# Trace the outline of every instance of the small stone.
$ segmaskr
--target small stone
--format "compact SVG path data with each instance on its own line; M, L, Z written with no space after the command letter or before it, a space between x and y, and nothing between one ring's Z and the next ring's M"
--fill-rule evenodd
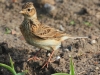
M64 27L61 25L60 24L60 29L63 31L65 31Z
M72 50L72 46L69 46L67 47L70 52Z
M58 60L62 57L58 56L57 55L56 60Z
M62 4L63 0L56 0L56 2L61 2Z
M99 20L100 18L100 12L98 12L97 14L96 12L96 16Z
M56 16L57 12L57 8L53 5L46 3L44 5L45 10L46 8L47 13L48 13L54 18Z
M72 57L70 54L67 56Z
M63 50L67 52L70 50L67 48L65 49Z
M51 54L49 53L47 54L48 58Z
M92 40L91 43L91 44L95 44L96 42L96 40Z
M17 66L17 70L20 71L22 70L19 69L21 68Z
M96 70L99 70L99 67L96 67Z
M16 35L18 33L13 29L12 28L11 33L12 35Z

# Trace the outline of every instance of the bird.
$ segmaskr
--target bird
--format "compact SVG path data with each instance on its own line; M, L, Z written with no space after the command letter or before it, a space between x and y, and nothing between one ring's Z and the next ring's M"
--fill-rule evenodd
M37 17L37 13L33 3L31 2L27 2L22 6L22 10L20 12L24 17L24 19L20 26L20 30L25 39L27 43L33 46L40 48L39 52L41 49L46 50L52 51L51 54L48 59L43 65L42 68L47 67L48 67L48 65L51 61L51 59L54 53L54 51L58 49L61 45L62 41L66 40L67 39L85 38L89 38L87 37L72 37L71 35L67 34L62 31L59 30L47 25L43 24L39 21ZM27 61L34 60L34 55L33 57L28 59L29 60Z

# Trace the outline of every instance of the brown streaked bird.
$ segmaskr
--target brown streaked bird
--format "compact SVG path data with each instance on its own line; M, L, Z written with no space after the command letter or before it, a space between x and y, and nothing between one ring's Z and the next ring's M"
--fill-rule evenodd
M63 33L63 32L49 26L43 24L38 21L37 16L36 10L35 7L34 7L32 2L28 2L26 3L22 6L22 10L19 12L24 15L24 19L21 25L20 26L21 33L22 33L27 43L29 43L29 44L40 48L40 50L42 49L51 50L52 52L48 60L47 61L42 67L43 69L46 65L48 68L48 63L50 63L51 58L54 53L54 50L57 50L60 46L62 41L63 41L70 38L72 39L81 38L88 38L86 37L72 37L69 35L65 33ZM35 59L33 58L35 57L28 59L28 61Z

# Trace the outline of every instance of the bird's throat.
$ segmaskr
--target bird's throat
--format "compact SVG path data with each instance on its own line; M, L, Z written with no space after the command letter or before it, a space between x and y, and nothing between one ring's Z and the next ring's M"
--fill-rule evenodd
M27 17L27 19L32 20L37 19L37 15L35 13L34 15Z
M29 17L25 17L25 19L29 21L31 25L39 25L40 23L37 18L37 17L36 13L35 15Z

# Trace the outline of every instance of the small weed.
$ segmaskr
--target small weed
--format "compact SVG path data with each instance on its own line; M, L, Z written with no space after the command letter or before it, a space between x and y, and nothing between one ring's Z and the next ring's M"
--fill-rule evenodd
M72 58L70 58L70 74L66 73L56 73L51 75L75 75L74 64L73 66Z
M5 28L5 34L10 34L11 32L12 31L8 28Z
M84 22L85 25L89 26L93 25L89 22Z
M74 25L75 23L76 22L72 21L71 20L70 25Z
M0 63L0 67L4 67L5 68L9 71L14 75L25 75L26 72L27 74L27 70L23 72L17 73L16 72L14 68L14 64L13 66L14 63L11 58L10 56L10 66L2 63Z

